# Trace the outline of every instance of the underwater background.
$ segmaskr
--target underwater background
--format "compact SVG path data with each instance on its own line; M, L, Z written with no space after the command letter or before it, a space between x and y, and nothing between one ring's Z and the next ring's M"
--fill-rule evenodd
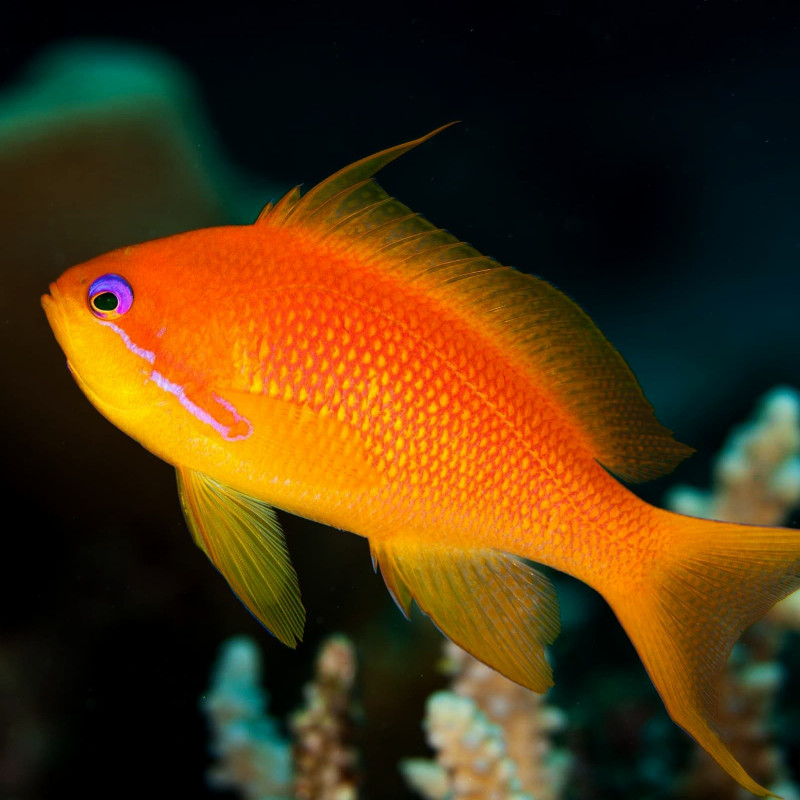
M102 12L95 6L49 9L13 2L4 7L0 40L0 309L3 566L0 645L0 798L48 798L68 787L86 797L239 797L208 786L210 725L200 705L222 643L235 635L248 635L261 650L270 714L283 721L301 704L321 644L340 632L356 647L354 748L359 752L359 796L383 800L416 797L397 765L408 757L432 757L422 725L428 696L450 683L441 669L442 637L421 614L405 622L371 565L366 541L281 514L308 615L304 643L292 652L261 630L191 540L179 509L173 470L101 418L73 382L38 299L65 268L115 247L198 227L252 221L264 204L300 182L307 188L346 164L456 119L461 121L380 174L381 185L412 208L503 263L540 275L577 300L629 362L663 423L698 451L672 475L634 489L656 505L678 484L709 487L716 453L774 386L800 387L800 11L795 3L703 2L620 3L532 2L523 11L495 2L475 11L454 3L347 5L328 3L224 4L180 13L148 2ZM564 630L550 651L557 683L546 699L561 711L555 745L572 759L559 798L683 798L695 744L670 722L631 645L602 599L574 580L556 575ZM800 637L789 631L773 656L785 676L762 720L792 779L800 775ZM800 528L800 514L787 507L786 524Z

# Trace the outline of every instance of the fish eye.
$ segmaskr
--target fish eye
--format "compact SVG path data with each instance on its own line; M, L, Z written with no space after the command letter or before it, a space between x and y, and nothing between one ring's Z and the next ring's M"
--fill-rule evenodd
M111 273L98 278L91 284L87 296L89 307L93 314L100 319L107 320L122 316L129 310L133 302L133 291L130 285L122 276Z

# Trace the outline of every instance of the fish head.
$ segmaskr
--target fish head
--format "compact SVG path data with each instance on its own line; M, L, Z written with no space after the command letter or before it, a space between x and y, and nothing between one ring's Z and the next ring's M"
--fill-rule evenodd
M67 359L67 364L78 385L98 410L131 435L137 436L138 431L130 429L146 422L149 413L164 400L152 383L152 372L159 335L165 324L159 305L154 288L159 270L147 269L147 246L139 246L113 252L68 269L51 285L41 301L49 323Z

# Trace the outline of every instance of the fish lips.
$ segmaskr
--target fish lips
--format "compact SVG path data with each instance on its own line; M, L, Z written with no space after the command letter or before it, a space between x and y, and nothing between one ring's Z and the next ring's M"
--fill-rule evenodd
M49 287L50 293L42 295L41 300L41 304L51 328L59 344L64 352L68 357L69 349L69 342L66 322L64 317L63 306L64 301L56 283L51 283Z

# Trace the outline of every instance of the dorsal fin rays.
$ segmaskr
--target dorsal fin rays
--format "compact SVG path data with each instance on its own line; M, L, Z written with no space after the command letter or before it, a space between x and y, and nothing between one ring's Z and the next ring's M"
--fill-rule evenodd
M368 235L377 225L364 225L365 221L369 223L379 214L382 207L386 207L393 199L384 195L371 204L358 208L330 227L329 234L340 234L350 238L357 238ZM386 220L386 223L393 222L395 217Z
M350 218L355 214L363 214L387 196L385 192L371 179L367 178L344 188L335 194L327 198L297 222L309 228L319 228L327 234L333 233L339 224ZM318 227L317 220L321 223Z
M669 472L692 451L672 438L671 432L659 423L628 365L577 304L546 281L502 265L446 231L439 228L390 197L372 178L376 171L438 132L441 128L428 135L370 156L342 169L301 196L296 188L260 217L259 224L297 228L305 235L341 252L358 253L357 263L392 276L402 284L415 284L424 293L486 335L502 353L527 373L538 390L569 418L591 456L620 477L628 481L646 480Z
M274 224L301 224L320 206L343 190L372 176L385 166L408 151L419 145L454 123L449 123L415 140L389 148L359 160L335 173L308 191L300 200L281 210L284 213L277 214L279 203L271 213L259 221Z
M296 186L282 196L278 202L273 205L272 202L268 203L256 219L255 224L259 225L268 223L272 225L277 224L284 219L288 213L301 198L301 191L300 186Z

